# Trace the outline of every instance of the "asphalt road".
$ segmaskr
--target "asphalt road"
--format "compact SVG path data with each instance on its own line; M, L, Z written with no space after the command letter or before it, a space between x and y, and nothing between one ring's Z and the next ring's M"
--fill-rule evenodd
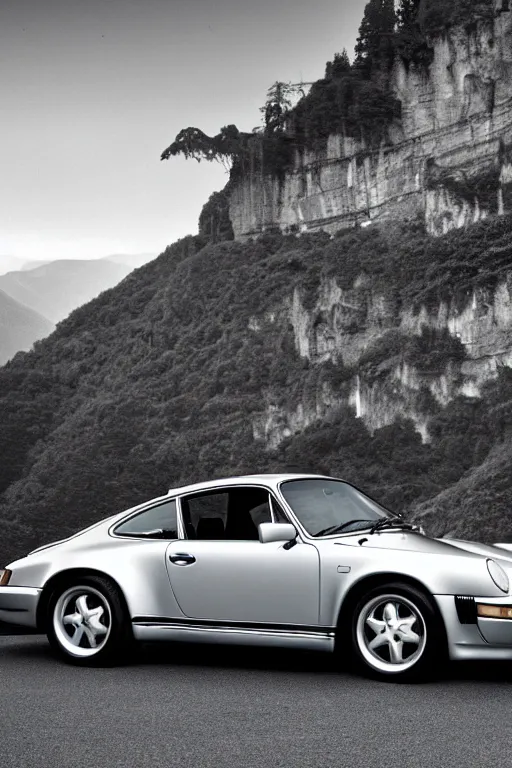
M389 766L433 768L503 767L512 765L512 667L505 665L458 665L441 681L418 685L382 684L336 671L329 656L286 652L268 652L201 646L146 646L129 666L107 669L80 669L63 664L53 657L43 636L14 637L0 637L0 763L3 768L130 768L191 767L238 768L382 768Z

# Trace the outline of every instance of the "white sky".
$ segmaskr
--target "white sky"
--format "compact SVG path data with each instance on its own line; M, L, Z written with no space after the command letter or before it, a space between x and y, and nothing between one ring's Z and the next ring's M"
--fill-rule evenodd
M159 252L179 237L196 232L199 213L210 193L223 187L228 178L222 166L178 158L161 163L160 154L173 140L181 128L195 125L211 135L230 122L247 131L260 123L259 107L264 103L267 89L276 80L297 82L322 78L326 61L346 46L351 57L366 0L250 0L4 0L0 0L0 95L2 107L2 140L0 144L0 253L25 259L92 258L114 253Z

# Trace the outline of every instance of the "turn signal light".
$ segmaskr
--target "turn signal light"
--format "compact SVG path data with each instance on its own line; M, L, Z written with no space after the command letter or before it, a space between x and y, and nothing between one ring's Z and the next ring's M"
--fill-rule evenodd
M7 586L11 577L12 573L10 570L6 569L0 569L0 587Z
M512 619L512 606L487 605L477 604L477 615L481 617L489 618L508 619Z

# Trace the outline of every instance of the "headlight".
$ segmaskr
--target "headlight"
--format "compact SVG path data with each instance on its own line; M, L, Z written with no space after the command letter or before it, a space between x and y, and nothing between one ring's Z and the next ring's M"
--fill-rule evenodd
M491 559L487 559L487 567L491 578L495 584L499 589L505 593L508 593L509 589L509 579L505 571L498 563Z
M0 587L6 586L9 582L12 572L7 569L0 569Z

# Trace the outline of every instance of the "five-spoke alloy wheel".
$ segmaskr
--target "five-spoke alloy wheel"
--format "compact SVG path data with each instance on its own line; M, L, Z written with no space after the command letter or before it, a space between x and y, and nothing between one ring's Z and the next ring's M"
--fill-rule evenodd
M107 642L110 632L112 621L111 611L108 601L100 591L90 586L76 586L65 590L57 601L53 614L53 629L61 645L69 654L84 657L91 656L99 652Z
M396 583L374 589L359 600L352 617L352 645L356 659L365 670L374 676L388 679L393 676L399 679L411 679L421 677L428 667L436 654L441 658L444 644L439 620L429 599L423 593L411 586L400 583Z
M55 591L50 602L47 623L47 630L49 641L56 650L69 661L76 664L86 665L110 663L121 658L122 653L131 645L132 636L129 630L123 603L117 589L106 579L98 577L87 577L74 584L65 586Z

